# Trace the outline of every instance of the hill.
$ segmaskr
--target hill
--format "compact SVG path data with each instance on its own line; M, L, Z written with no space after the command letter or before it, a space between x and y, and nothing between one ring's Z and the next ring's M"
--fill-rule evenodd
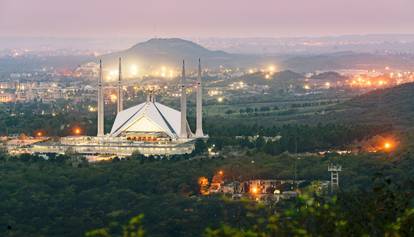
M242 64L244 60L249 60L251 57L227 53L223 51L214 51L206 48L191 41L175 38L168 38L164 39L160 38L156 38L137 44L126 50L106 55L102 57L104 63L115 67L119 57L122 57L126 63L137 63L142 67L148 68L157 67L164 65L176 67L180 67L181 61L184 59L189 67L196 67L198 58L202 58L204 66L217 67L220 65L229 66L235 65L236 61Z
M363 95L354 98L335 107L334 110L327 114L324 118L325 121L339 121L359 123L382 124L389 124L399 128L411 128L414 124L414 83L408 83L391 88L373 91Z

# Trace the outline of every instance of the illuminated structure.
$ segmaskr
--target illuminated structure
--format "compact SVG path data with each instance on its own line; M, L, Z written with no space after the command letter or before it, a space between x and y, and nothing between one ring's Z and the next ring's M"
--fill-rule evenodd
M199 58L198 71L197 83L196 105L196 137L204 137L204 135L202 127L202 86L201 79L202 75L201 68L201 61Z
M61 138L59 142L42 142L22 149L18 152L25 153L65 153L70 149L77 153L91 155L105 155L128 156L135 152L148 156L150 155L165 156L191 153L194 149L195 140L209 137L202 133L201 106L201 85L197 91L197 122L198 136L194 135L191 130L187 121L186 114L186 96L185 65L183 60L182 76L180 85L181 89L181 112L157 102L153 91L149 92L146 102L136 105L122 111L121 73L121 59L119 63L118 100L118 112L111 130L109 134L104 134L104 110L102 78L102 64L100 61L100 71L98 85L98 110L97 108L98 121L97 136L73 136ZM200 68L199 67L199 83L201 79Z
M98 90L97 107L97 136L103 136L104 134L104 106L103 87L103 77L102 66L102 62L100 59L98 86Z
M186 111L187 107L186 102L186 94L185 75L185 63L183 59L182 71L181 84L180 82L181 92L181 96L180 101L181 101L180 105L181 107L180 126L180 130L179 136L181 139L185 139L188 138L188 135L186 127L187 122L186 115Z
M118 80L117 97L117 113L121 112L123 109L123 98L122 81L122 73L121 62L121 58L119 58L119 75Z
M114 137L124 137L128 140L133 141L147 141L151 142L156 141L170 141L183 139L185 140L194 137L186 120L186 116L181 110L181 112L156 102L155 97L151 92L145 102L127 109L121 112L117 115L109 136ZM181 137L182 133L186 135L186 137ZM184 125L182 122L184 116Z

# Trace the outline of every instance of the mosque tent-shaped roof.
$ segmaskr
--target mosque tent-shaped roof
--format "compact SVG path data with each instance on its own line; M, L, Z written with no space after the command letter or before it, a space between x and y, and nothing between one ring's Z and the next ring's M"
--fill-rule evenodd
M181 115L180 111L171 108L154 101L148 101L122 111L118 113L115 120L110 133L110 136L119 136L123 132L163 132L173 139L179 138L181 126ZM187 130L191 138L192 134L191 131L187 122Z

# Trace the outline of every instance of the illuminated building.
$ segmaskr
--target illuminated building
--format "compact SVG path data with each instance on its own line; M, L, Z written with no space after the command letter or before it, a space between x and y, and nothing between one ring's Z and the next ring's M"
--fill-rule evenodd
M102 63L100 63L100 73L98 87L98 98L97 113L98 117L97 136L82 136L82 129L77 127L73 131L74 136L65 137L61 138L59 142L53 142L49 141L42 143L35 144L30 147L16 152L43 153L64 153L69 149L81 154L90 155L114 155L122 157L130 155L135 152L148 156L150 155L165 156L191 153L194 149L195 140L209 137L204 135L202 129L202 110L201 106L202 102L201 77L201 65L199 68L199 72L197 96L197 123L196 134L193 133L188 125L186 113L187 108L186 101L186 83L185 66L183 61L182 77L181 80L181 112L157 102L153 90L148 93L146 102L134 106L123 110L118 108L118 113L112 126L110 133L104 135L104 110L102 76ZM118 94L117 100L122 102L122 94ZM118 92L122 83L118 82Z
M10 93L0 93L0 103L7 103L14 102L16 100L16 96L14 94Z

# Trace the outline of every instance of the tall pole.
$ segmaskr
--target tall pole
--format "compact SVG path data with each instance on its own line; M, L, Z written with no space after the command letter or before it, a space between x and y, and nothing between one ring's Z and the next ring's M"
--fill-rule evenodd
M181 117L180 136L178 137L183 138L188 138L187 129L186 110L186 95L185 76L185 63L183 59L182 72L181 83L181 102L180 100L181 108Z
M100 60L99 78L98 83L98 107L97 112L98 110L97 127L97 136L103 136L104 134L104 110L103 91L103 80L102 65L102 61Z
M202 126L202 86L201 79L202 75L201 64L201 60L199 57L198 68L197 88L196 103L196 137L202 137L204 136Z
M121 112L123 109L123 99L122 82L122 73L121 62L121 58L119 58L119 76L118 81L117 98L117 113Z

